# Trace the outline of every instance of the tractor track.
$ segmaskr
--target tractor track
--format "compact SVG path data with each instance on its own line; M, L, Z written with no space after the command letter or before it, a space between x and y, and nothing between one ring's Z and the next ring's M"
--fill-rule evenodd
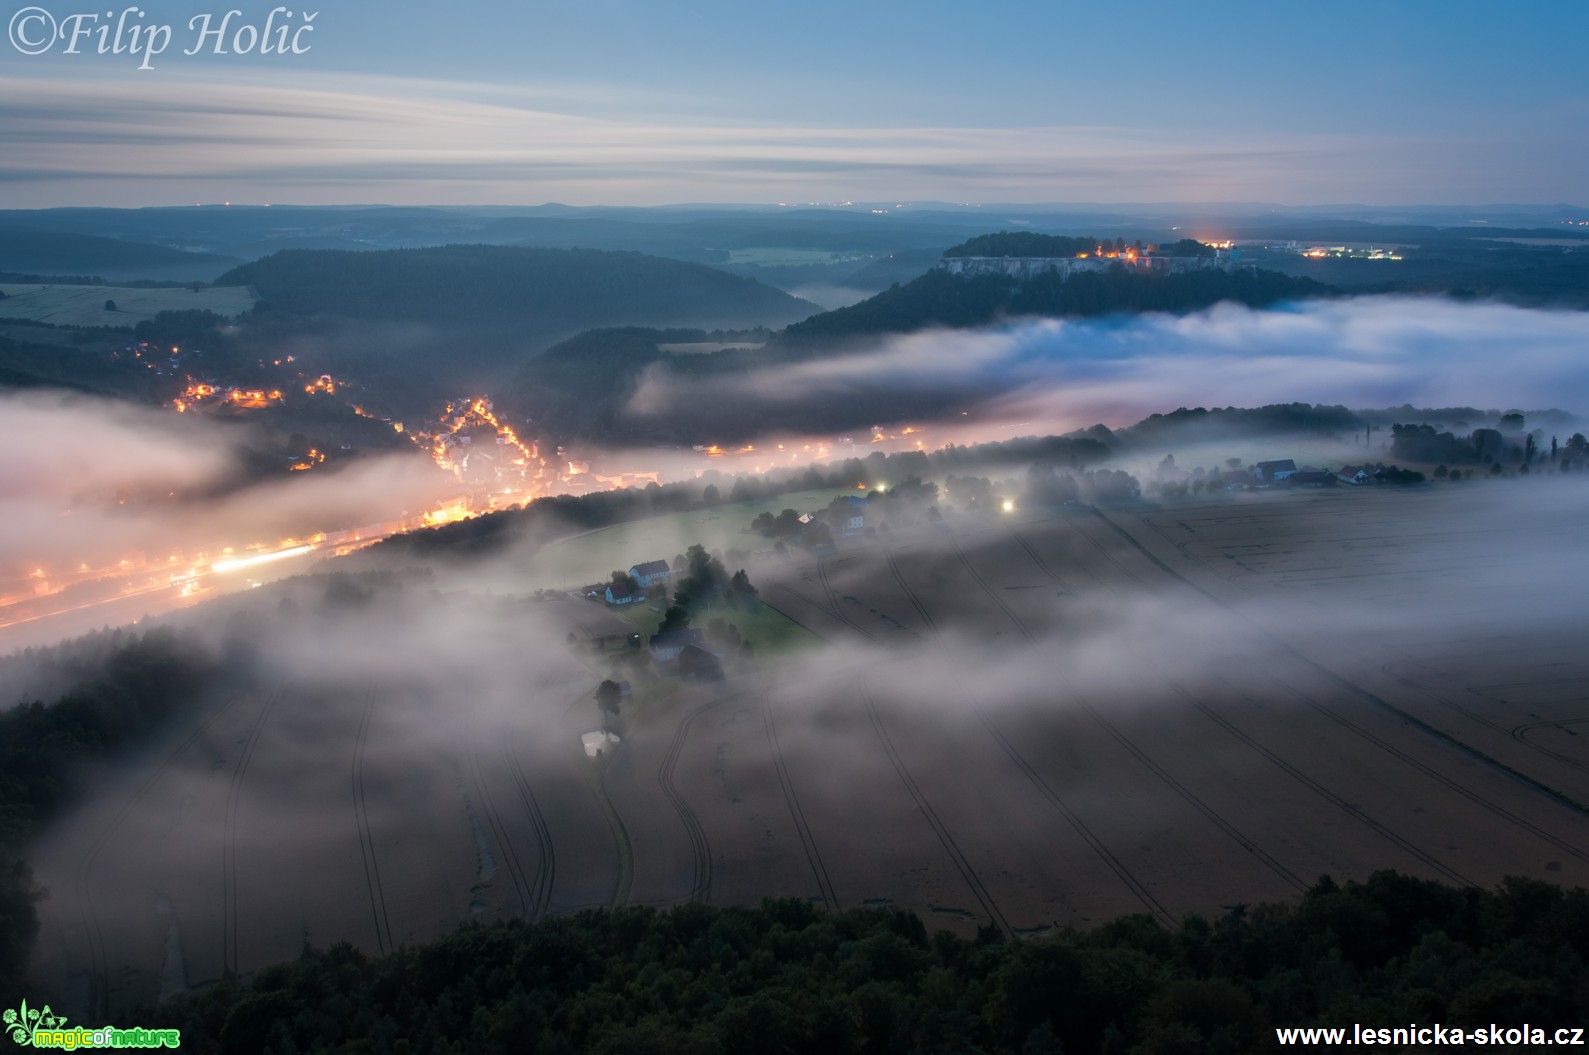
M801 806L788 770L778 737L773 703L765 699L761 708L764 726L779 782L806 857L823 897L826 908L837 910L841 907Z
M1589 853L1492 801L1357 724L1265 667L1255 664L1255 668L1289 694L1313 710L1391 755L1402 763L1494 815L1582 861L1589 862ZM1313 661L1255 624L1251 624L1278 648L1331 683L1392 714L1405 723L1458 750L1581 814L1589 811L1571 799L1483 753L1459 739L1436 728ZM1198 592L1213 603L1251 623L1207 591L1184 578L1150 552L1124 530L1095 510L1095 515L1165 573ZM1144 581L1085 531L1081 532L1118 570L1146 588ZM1449 874L1450 870L1442 865L1437 867Z
M1064 819L1147 910L1162 923L1173 927L1177 922L1176 918L1103 842L1018 750L979 703L973 702L971 707L983 727L1038 792ZM936 622L905 578L891 549L885 549L888 564L899 586L941 647L943 638ZM1000 606L1004 607L1002 598L994 597ZM975 701L975 695L966 694L966 699Z
M468 753L472 780L493 839L504 852L504 863L523 917L529 918L531 909L531 898L524 868L500 818L500 814L491 796L480 761L481 745L477 743L469 746Z
M351 771L351 787L368 891L378 947L383 955L394 950L387 909L380 877L364 787L364 758L374 706L374 691L373 686L368 692L355 742Z
M238 941L238 904L236 859L237 845L237 814L243 780L264 726L285 693L285 688L280 688L268 699L251 729L231 779L226 804L223 840L223 908L222 927L223 949L222 966L224 975L233 976L239 973L237 949Z
M658 771L659 784L683 823L691 849L693 865L693 877L689 901L705 904L709 900L712 876L712 855L705 831L693 810L673 782L676 766L694 721L705 711L728 701L718 700L700 705L691 711L681 720Z
M1589 763L1538 744L1533 744L1528 738L1527 734L1535 729L1578 725L1589 723L1589 717L1557 720L1543 720L1516 726L1509 731L1513 738L1557 759L1565 764L1589 773Z
M525 887L531 903L526 906L526 915L533 920L541 920L548 914L556 875L555 848L547 821L511 741L503 745L503 755L513 779L518 796L534 829L538 852L538 861L533 880L525 879Z
M918 808L931 827L962 877L987 914L1007 937L1014 937L1013 930L948 830L935 811L899 755L885 726L863 676L860 683L864 705L887 757Z

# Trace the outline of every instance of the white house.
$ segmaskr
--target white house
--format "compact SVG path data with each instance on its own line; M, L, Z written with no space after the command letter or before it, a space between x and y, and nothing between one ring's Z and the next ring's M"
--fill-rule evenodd
M670 576L670 569L666 561L660 560L651 560L628 568L628 574L635 579L643 590L657 583L668 583Z

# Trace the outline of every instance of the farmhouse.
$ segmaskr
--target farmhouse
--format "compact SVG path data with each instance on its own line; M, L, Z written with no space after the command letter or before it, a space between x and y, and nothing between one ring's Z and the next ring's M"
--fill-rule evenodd
M1287 477L1285 482L1293 486L1333 487L1336 482L1336 474L1311 466L1304 466Z
M679 653L677 661L679 673L684 677L702 680L720 680L723 676L721 661L716 654L698 644L687 644Z
M1337 472L1336 477L1343 482L1354 485L1365 485L1371 483L1373 478L1369 466L1345 465Z
M867 499L851 496L847 500L842 530L845 537L852 537L864 533Z
M605 589L605 599L608 604L617 605L629 604L644 600L645 596L643 590L633 588L626 584L608 584Z
M677 661L684 650L690 646L701 646L704 641L704 635L700 629L687 629L670 631L653 635L650 639L649 645L654 661L661 663L671 663Z
M670 578L670 568L665 560L652 560L632 566L628 570L628 574L644 589L658 583L666 584Z
M1290 459L1258 462L1252 466L1252 475L1260 480L1272 482L1284 480L1297 471L1294 460Z

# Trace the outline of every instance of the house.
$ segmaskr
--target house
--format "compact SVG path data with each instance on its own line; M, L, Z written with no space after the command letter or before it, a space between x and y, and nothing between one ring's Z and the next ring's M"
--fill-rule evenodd
M605 591L605 599L608 604L619 605L635 603L646 599L643 590L633 589L627 585L607 584Z
M1303 486L1332 487L1337 483L1335 474L1310 466L1305 466L1287 476L1285 482L1292 486Z
M1252 466L1252 475L1260 480L1272 482L1286 479L1298 470L1293 459L1289 459L1259 462Z
M649 645L654 661L661 663L670 663L679 659L681 653L690 645L701 646L704 642L704 635L701 630L692 628L656 634L651 637Z
M682 648L677 659L679 672L683 677L705 680L720 680L723 676L721 661L716 654L698 644L688 644Z
M628 568L628 574L644 589L658 583L665 584L670 580L670 571L668 563L663 560L651 560Z
M1250 487L1253 482L1252 474L1239 470L1231 470L1223 474L1223 482L1225 490L1242 490Z
M842 530L844 537L852 537L864 533L867 499L852 496L848 496L846 504Z
M1344 465L1336 474L1337 479L1352 485L1365 485L1373 482L1373 476L1368 466Z

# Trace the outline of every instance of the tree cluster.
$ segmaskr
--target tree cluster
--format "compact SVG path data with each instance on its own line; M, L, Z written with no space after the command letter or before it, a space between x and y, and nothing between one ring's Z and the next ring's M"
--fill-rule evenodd
M149 730L197 696L219 672L219 658L195 638L164 627L131 637L102 635L86 642L83 656L56 649L47 661L64 672L81 671L81 680L51 705L37 699L0 711L0 991L20 992L22 975L38 926L33 902L40 895L22 858L23 843L71 798L80 769Z

